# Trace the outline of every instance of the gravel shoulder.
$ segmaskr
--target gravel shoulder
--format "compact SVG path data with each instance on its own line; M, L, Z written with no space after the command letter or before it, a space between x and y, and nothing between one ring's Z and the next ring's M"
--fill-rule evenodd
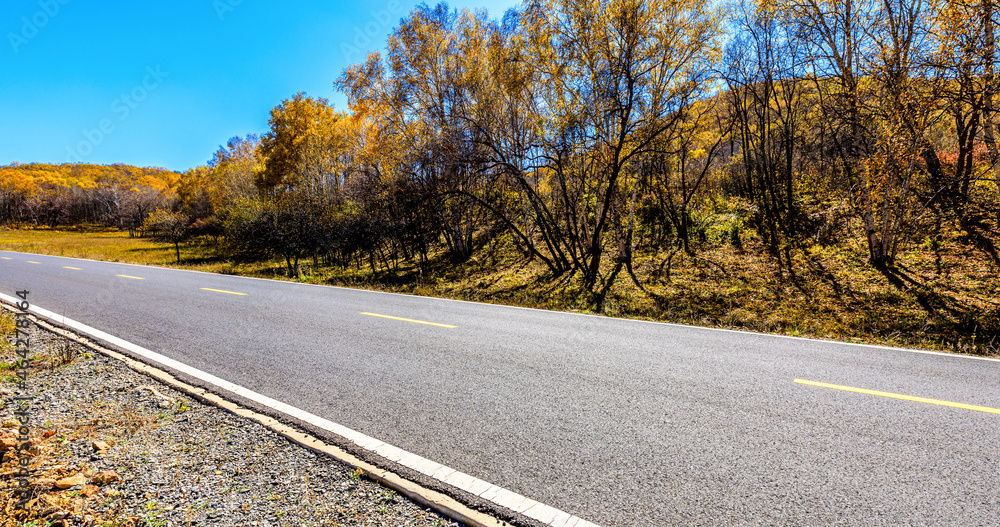
M17 383L13 365L17 359L6 332L0 349L0 448L0 526L220 526L387 525L410 526L455 526L460 525L368 479L348 466L293 443L260 424L200 402L129 368L122 363L32 325L29 329L32 364L27 382L28 394L35 396L28 407L31 448L29 454L31 500L26 511L16 509L17 459L14 454L18 424L14 414Z

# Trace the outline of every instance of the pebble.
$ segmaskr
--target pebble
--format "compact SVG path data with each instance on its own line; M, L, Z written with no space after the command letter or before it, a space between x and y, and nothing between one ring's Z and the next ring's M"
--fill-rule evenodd
M82 474L76 474L76 475L56 480L55 487L61 489L67 489L74 486L83 485L87 482L86 476Z

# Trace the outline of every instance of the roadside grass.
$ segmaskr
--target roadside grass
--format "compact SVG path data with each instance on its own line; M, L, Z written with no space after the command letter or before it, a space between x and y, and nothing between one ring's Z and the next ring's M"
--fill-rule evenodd
M7 250L117 262L151 265L176 265L176 258L172 244L154 242L144 238L129 237L127 232L96 227L89 227L76 230L68 230L43 228L8 230L0 231L0 246ZM211 248L202 244L189 244L182 247L182 266L213 264L216 257Z
M816 244L793 253L795 275L779 268L751 230L740 231L741 248L734 247L727 231L700 241L695 257L679 251L673 259L669 277L660 272L667 252L639 251L633 266L645 288L643 292L623 271L603 304L603 315L844 341L991 355L1000 352L1000 280L995 263L954 240L935 254L916 246L898 255L898 264L911 283L905 289L895 286L868 264L865 246L853 240L825 246ZM499 241L464 263L454 264L442 253L432 255L428 263L398 261L398 268L370 267L368 263L313 268L309 259L302 262L302 282L555 310L590 313L595 303L576 278L552 278L541 263L518 257L516 251ZM284 280L284 261L240 261L226 256L210 239L181 244L182 263L177 265L172 245L129 236L124 232L36 229L0 231L0 245L3 249Z
M94 226L86 226L76 229L57 229L44 227L0 230L0 248L5 250L115 262L165 267L250 276L271 277L280 267L277 263L265 262L240 262L225 255L211 239L196 239L180 245L181 260L178 264L173 244L153 241L147 238L130 237L128 232Z
M4 310L0 315L0 350L5 350L12 346L10 339L14 334L16 324L14 316L10 313Z

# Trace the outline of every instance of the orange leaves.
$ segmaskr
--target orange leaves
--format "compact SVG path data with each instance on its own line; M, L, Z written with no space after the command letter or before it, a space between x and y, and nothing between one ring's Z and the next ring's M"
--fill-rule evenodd
M103 183L115 182L124 187L145 187L157 190L167 194L172 194L179 180L179 174L162 168L142 168L124 165L62 164L58 165L31 163L0 167L0 192L11 192L27 196L50 188L94 188Z
M271 110L270 130L261 140L260 153L264 160L263 170L257 175L255 182L261 190L270 190L278 187L289 188L305 183L313 184L317 174L328 172L337 149L342 147L338 132L338 124L343 115L336 114L326 99L309 97L301 92Z

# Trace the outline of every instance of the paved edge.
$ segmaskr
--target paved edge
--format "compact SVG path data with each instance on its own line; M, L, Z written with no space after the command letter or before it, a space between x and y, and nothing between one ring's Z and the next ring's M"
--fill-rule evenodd
M31 304L29 311L42 328L71 339L100 353L123 362L132 369L150 376L201 401L219 407L237 415L256 421L302 446L330 456L348 465L362 470L366 476L448 517L472 527L501 527L516 524L558 527L599 527L593 523L391 445L277 400L268 397L127 341ZM324 441L311 432L317 429L341 438L370 456L357 456L338 446ZM411 479L432 480L438 489L455 489L458 495L490 511L492 515L475 509L441 491L416 482ZM0 292L0 303L12 311L16 310L17 299ZM402 467L402 471L381 468L363 457L389 461L388 465ZM218 392L232 394L234 399L254 403L244 406L222 396ZM309 431L301 431L281 421L297 423ZM125 351L127 355L101 345L97 341ZM200 381L201 388L178 377ZM271 411L259 412L245 406L261 408ZM409 479L397 472L408 473ZM176 376L166 369L182 374ZM414 472L421 477L411 478Z
M814 338L729 328L676 323L638 318L616 317L597 314L492 303L441 297L437 297L326 284L319 284L280 280L242 275L233 275L188 269L183 269L171 267L108 261L38 253L32 253L0 249L10 253L37 256L69 259L90 262L142 267L163 270L169 270L220 276L230 276L248 279L292 284L303 286L330 288L389 295L393 295L442 301L475 304L496 307L504 307L524 310L617 320L650 324L658 324L675 327L770 337L885 350L987 361L1000 362L1000 357L975 355L957 352L939 351L875 344L869 344L822 338Z

